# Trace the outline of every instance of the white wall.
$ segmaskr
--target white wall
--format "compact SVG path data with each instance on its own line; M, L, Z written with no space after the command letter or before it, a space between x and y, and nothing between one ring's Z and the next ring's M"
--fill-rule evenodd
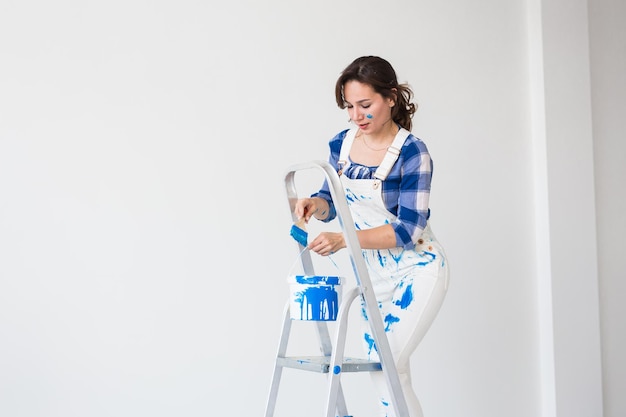
M530 45L532 67L537 71L531 82L535 152L538 165L535 209L538 216L537 229L540 349L541 358L542 416L602 416L602 380L596 240L594 192L594 173L587 1L529 1L529 22L533 29Z
M595 178L598 239L598 260L600 285L604 402L604 417L618 417L626 414L626 401L623 395L626 389L626 364L623 353L626 349L626 330L622 318L626 316L623 297L626 292L625 282L626 268L622 259L626 249L626 243L623 238L626 233L626 219L623 214L626 210L626 188L623 183L626 176L626 147L624 140L626 129L626 58L626 31L621 18L626 15L626 6L624 2L604 0L590 0L589 5L591 53L591 72L595 169Z
M542 413L541 298L537 292L537 255L532 244L539 219L535 216L536 173L529 51L529 21L525 2L501 2L494 0L434 2L319 1L308 5L276 0L265 2L143 2L133 0L102 3L55 2L5 3L0 6L0 363L0 416L260 415L264 409L286 291L285 279L296 257L282 181L285 169L296 162L326 158L327 140L347 125L347 115L334 105L333 84L341 69L357 56L376 53L392 61L401 79L412 84L420 106L413 131L427 142L436 163L432 204L434 230L446 247L452 266L451 289L439 316L413 359L414 379L426 416L534 417ZM277 416L320 416L323 376L286 373ZM352 414L372 417L367 376L345 378Z

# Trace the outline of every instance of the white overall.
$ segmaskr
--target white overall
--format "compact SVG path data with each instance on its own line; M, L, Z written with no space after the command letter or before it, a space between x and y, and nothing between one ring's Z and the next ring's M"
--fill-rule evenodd
M410 250L401 248L362 250L382 317L387 335L411 417L422 417L421 407L411 385L410 357L430 326L440 308L448 286L448 266L444 251L427 224L414 249ZM350 179L341 173L349 164L349 153L357 129L351 129L344 140L339 159L342 166L340 176L357 231L391 223L397 218L385 208L381 192L382 184L397 159L400 150L409 132L401 128L375 175L375 179ZM380 416L396 417L383 374L374 372L372 377L380 397ZM364 310L362 309L364 320L364 339L366 351L371 359L379 360Z

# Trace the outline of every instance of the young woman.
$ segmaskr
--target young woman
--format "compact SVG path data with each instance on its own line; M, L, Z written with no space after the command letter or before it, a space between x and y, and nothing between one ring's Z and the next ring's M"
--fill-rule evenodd
M411 417L422 417L422 410L411 384L410 358L438 312L446 293L448 281L448 263L443 249L430 229L429 198L433 165L426 145L410 133L416 106L411 100L413 93L408 85L398 83L396 74L390 63L379 57L367 56L358 58L345 68L336 83L335 92L338 107L347 110L353 127L340 132L331 140L329 161L339 174L357 231L357 235L379 305L387 335ZM313 217L326 223L336 217L336 211L326 182L317 193L296 202L294 214L307 222ZM323 257L332 254L346 247L343 233L323 232L309 243L308 248ZM380 415L392 417L395 413L383 374L374 372L372 377L380 394ZM369 327L365 325L363 338L367 354L373 359L378 359Z

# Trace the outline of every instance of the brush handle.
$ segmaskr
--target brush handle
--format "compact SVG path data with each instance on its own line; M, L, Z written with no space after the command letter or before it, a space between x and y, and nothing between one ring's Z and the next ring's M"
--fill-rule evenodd
M306 222L304 217L295 222L294 224L298 227L303 230L305 230Z

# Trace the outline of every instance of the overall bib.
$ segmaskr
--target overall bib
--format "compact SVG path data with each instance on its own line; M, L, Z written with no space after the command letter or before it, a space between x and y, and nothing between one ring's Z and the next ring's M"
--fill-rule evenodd
M444 251L432 232L428 223L414 249L395 248L387 249L361 250L368 269L387 335L411 417L422 417L421 408L411 385L410 366L410 357L430 326L441 306L448 286L448 266ZM391 223L397 218L386 209L381 192L383 183L397 158L409 132L401 128L374 176L374 179L350 179L341 173L349 164L349 154L357 129L351 129L344 140L339 159L341 167L340 178L357 231ZM380 398L380 416L395 416L383 373L375 372L371 374ZM363 339L368 357L373 360L379 360L367 320L366 311L362 307L363 325Z

